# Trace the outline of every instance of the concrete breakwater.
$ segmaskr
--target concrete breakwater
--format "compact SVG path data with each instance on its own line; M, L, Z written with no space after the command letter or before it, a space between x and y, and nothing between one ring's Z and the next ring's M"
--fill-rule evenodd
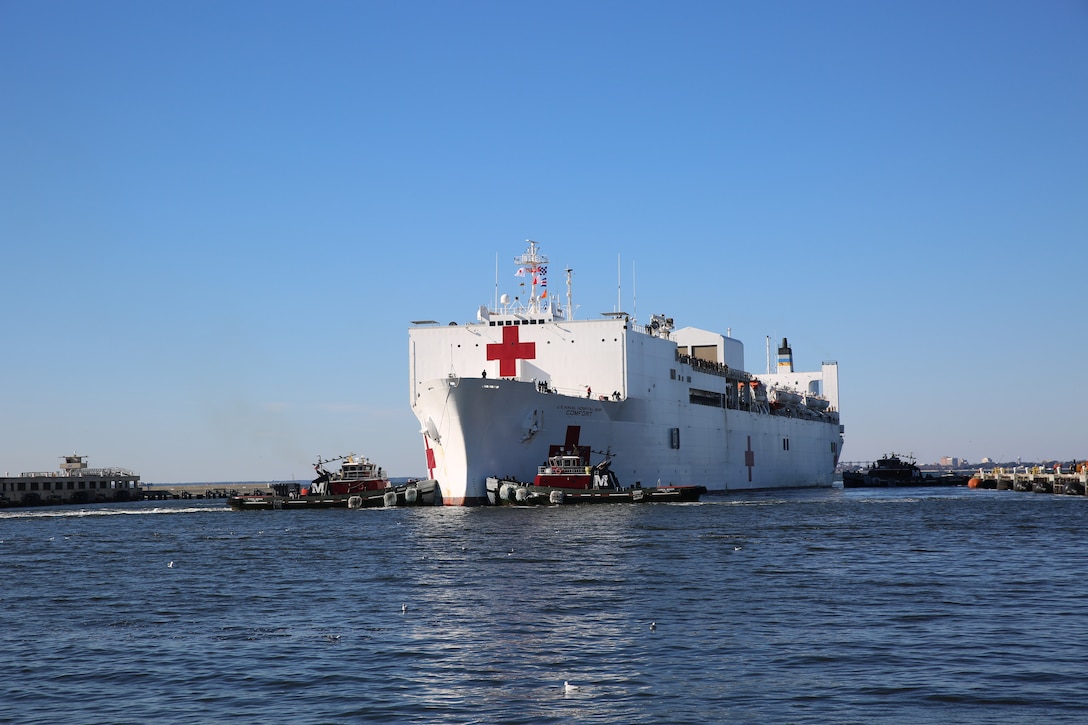
M973 488L1007 490L1076 495L1085 495L1088 490L1088 464L1083 463L1070 470L1063 470L1060 466L1050 470L1042 467L1025 467L980 469L968 480L968 487Z
M145 484L140 491L141 498L148 500L209 499L225 499L231 496L253 494L268 493L270 484L266 482L252 482L247 483L212 484L208 483L180 484Z

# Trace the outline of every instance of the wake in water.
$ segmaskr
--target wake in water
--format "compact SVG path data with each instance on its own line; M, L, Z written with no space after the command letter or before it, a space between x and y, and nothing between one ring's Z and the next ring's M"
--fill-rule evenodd
M230 513L230 508L224 507L193 507L175 508L159 507L144 509L70 508L41 510L27 509L0 512L0 520L11 519L58 518L74 518L145 515L211 513Z

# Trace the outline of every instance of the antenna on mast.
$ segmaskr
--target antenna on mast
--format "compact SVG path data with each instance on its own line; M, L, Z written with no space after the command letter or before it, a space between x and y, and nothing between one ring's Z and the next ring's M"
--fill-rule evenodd
M633 307L633 320L637 325L637 289L635 269L635 264L632 260L632 285Z
M618 312L622 310L621 285L621 269L620 254L617 254L617 306L615 311Z
M566 320L574 320L574 310L572 302L572 278L573 272L572 268L568 267L565 270L566 275L567 301Z

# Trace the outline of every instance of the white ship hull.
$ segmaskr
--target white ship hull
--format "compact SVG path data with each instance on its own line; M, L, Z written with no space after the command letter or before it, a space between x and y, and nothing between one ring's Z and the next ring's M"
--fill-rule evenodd
M423 420L435 420L434 430L426 436L434 464L432 476L438 480L444 505L472 505L486 503L486 478L497 475L532 481L538 465L548 457L551 446L566 443L574 433L578 443L613 454L612 468L622 485L705 485L709 493L776 488L831 486L840 436L838 424L733 410L675 406L654 410L642 400L604 401L538 392L534 383L505 380L446 378L431 381L415 405ZM669 446L673 429L679 429L679 448ZM781 440L789 440L789 450L783 450Z
M552 300L535 294L537 281L544 276L546 261L531 242L529 253L516 260L533 278L529 303L510 302L506 295L495 309L480 307L476 322L466 324L419 322L409 332L409 382L411 406L419 421L427 453L428 476L438 481L441 500L446 505L486 504L486 479L493 475L531 481L539 465L559 449L577 444L612 456L612 467L622 486L703 485L710 493L793 487L830 486L843 441L839 422L837 363L826 362L815 372L792 372L792 352L780 360L777 373L755 377L744 372L743 345L734 338L695 328L673 329L672 319L654 315L650 325L640 325L624 313L606 314L605 319L574 320ZM827 409L818 411L802 404L768 404L764 390L771 385L828 400Z

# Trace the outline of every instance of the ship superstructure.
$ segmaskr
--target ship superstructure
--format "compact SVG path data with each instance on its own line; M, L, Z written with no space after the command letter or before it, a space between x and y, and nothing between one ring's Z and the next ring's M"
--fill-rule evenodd
M749 489L830 485L843 440L838 410L838 370L836 362L824 362L819 371L795 373L788 341L783 340L777 372L756 376L744 371L744 344L732 337L692 327L676 328L673 318L654 314L648 324L639 324L624 312L606 313L598 319L573 320L569 269L565 306L547 295L547 259L532 240L525 253L515 258L516 275L524 280L528 298L504 296L479 308L475 322L464 324L415 323L409 331L409 382L411 406L421 425L429 476L439 482L441 500L449 506L485 503L487 476L513 476L528 480L548 456L583 445L610 453L615 474L630 485L704 485L710 493Z

